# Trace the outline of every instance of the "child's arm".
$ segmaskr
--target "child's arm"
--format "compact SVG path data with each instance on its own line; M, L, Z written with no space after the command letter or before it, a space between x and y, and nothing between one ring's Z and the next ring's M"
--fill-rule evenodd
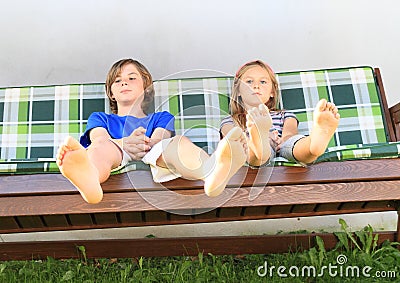
M286 118L284 122L284 123L282 131L282 142L286 141L289 138L293 136L298 134L298 121L294 118Z
M284 142L291 137L298 134L298 121L294 118L286 118L282 129L282 136L279 140L276 147L276 151L279 151L282 143Z

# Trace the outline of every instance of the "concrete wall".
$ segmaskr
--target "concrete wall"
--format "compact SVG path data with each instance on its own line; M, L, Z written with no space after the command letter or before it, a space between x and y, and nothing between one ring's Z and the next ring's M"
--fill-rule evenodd
M156 80L179 71L202 68L233 74L243 62L256 58L264 59L277 71L284 71L362 65L368 65L381 68L390 106L400 101L400 81L396 77L400 59L396 53L400 48L400 38L398 29L400 25L396 0L325 0L252 0L248 1L226 0L204 0L198 1L170 0L166 1L158 0L141 1L131 0L1 0L0 35L0 87L9 86L55 84L78 82L102 82L111 64L120 58L133 57L144 63L151 71Z

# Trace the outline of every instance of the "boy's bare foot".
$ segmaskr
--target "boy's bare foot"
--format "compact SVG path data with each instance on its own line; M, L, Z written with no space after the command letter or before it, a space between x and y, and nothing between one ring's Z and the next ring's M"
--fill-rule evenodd
M70 180L73 185L77 188L86 202L91 203L97 203L101 201L103 196L103 192L101 186L100 186L98 170L93 166L89 160L86 150L75 138L68 136L58 150L57 155L57 164L63 176Z
M246 126L249 133L248 145L249 147L260 162L259 166L260 165L268 161L270 157L271 153L271 148L269 139L270 135L269 131L272 125L272 119L269 113L268 109L264 104L260 104L258 108L255 107L248 111L246 118Z
M324 99L321 99L316 106L313 115L313 128L310 135L311 140L310 145L310 152L315 156L319 156L324 153L327 147L329 142L338 126L340 118L337 107L332 103Z
M206 194L209 196L217 196L222 193L231 177L243 166L247 158L247 146L243 131L239 127L235 127L220 141L216 150L213 155L209 160L209 162L215 162L214 166L209 167L215 167L212 171L205 179L204 189Z

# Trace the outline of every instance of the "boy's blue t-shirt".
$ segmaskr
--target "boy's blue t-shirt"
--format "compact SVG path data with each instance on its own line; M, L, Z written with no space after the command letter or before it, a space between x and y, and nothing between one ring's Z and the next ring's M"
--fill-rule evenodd
M149 114L147 117L139 118L132 116L119 116L115 114L107 114L103 112L94 112L89 116L85 132L83 134L80 138L80 142L84 147L88 147L91 143L89 135L90 130L97 127L105 128L113 139L119 139L128 136L136 129L141 126L146 129L145 136L151 137L151 136L156 128L163 128L172 132L173 136L175 132L174 125L174 116L166 111Z

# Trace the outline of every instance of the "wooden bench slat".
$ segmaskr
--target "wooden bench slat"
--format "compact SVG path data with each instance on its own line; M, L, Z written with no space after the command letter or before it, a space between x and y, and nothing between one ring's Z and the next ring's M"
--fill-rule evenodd
M374 180L391 180L400 179L400 158L390 159L364 160L358 160L342 162L325 162L313 165L307 168L299 167L286 167L282 166L273 168L272 175L269 168L263 168L256 170L243 167L231 180L227 186L236 186L240 184L244 186L263 186L266 182L270 185L297 184L338 182ZM62 194L67 193L74 194L78 194L77 190L60 174L39 174L27 176L23 175L7 176L0 176L0 197L11 195L31 195ZM185 190L197 190L203 188L203 182L199 181L190 181L179 179L164 183L162 185L153 183L150 171L133 171L128 174L124 173L119 175L111 176L108 181L104 183L104 188L105 194L110 193L136 190L143 191L156 191L161 190L165 187L176 190L178 189ZM130 182L135 179L135 188Z
M216 207L234 207L263 206L267 205L274 206L328 203L394 200L400 200L400 180L398 181L387 181L340 183L316 184L278 186L266 186L263 193L253 200L249 200L249 192L252 188L228 188L219 197L213 198L208 197L203 194L200 198L189 199L184 195L177 194L172 191L150 192L129 192L106 195L101 203L93 205L85 203L79 195L41 196L30 196L16 197L14 202L12 197L6 197L0 198L0 207L2 207L2 216L23 216L69 214L71 219L80 215L87 218L88 223L90 219L84 214L95 213L141 211L147 212L162 209L204 209ZM70 204L67 206L58 206L60 202Z
M210 237L178 237L174 238L130 239L90 240L49 241L37 242L26 242L0 243L0 260L22 260L43 259L50 256L56 259L69 258L82 258L82 254L78 251L77 247L81 246L85 247L85 255L89 258L111 258L116 257L125 258L130 258L144 256L150 257L155 256L170 256L174 255L185 256L189 255L196 256L201 252L205 254L210 253L214 255L235 254L245 254L256 253L260 254L271 253L284 253L290 251L297 251L307 249L316 246L316 242L315 237L318 236L322 238L328 251L336 246L338 240L333 234L325 233L313 233L311 234L270 235L254 236L232 236L222 237L218 236ZM379 234L378 241L378 245L382 244L385 240L394 241L396 237L396 233L392 231L375 233L373 234Z

